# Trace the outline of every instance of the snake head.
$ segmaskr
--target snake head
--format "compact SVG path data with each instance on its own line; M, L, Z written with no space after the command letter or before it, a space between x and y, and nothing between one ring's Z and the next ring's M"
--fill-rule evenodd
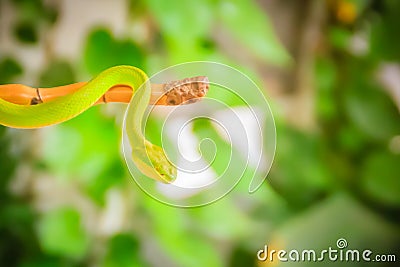
M132 152L132 157L135 164L140 171L147 176L158 181L165 183L171 183L176 179L177 175L177 171L175 167L171 163L166 156L162 148L158 146L154 145L146 140L145 143L145 150L136 148Z
M154 169L158 176L158 180L160 180L163 182L170 183L174 181L176 179L177 175L177 171L176 169L168 159L165 154L162 148L158 146L154 145L150 143L150 147L147 151L149 156L149 158Z

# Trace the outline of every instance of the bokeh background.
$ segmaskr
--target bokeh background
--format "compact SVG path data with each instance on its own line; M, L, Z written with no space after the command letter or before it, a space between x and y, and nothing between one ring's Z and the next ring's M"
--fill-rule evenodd
M241 70L255 81L267 96L275 117L277 130L277 147L275 160L267 181L256 194L248 195L246 187L240 187L218 202L202 208L184 209L169 207L150 198L139 189L130 177L121 152L121 127L125 106L116 104L94 107L78 117L63 124L36 130L19 130L0 127L0 266L100 266L104 267L147 266L278 266L286 264L259 262L255 253L266 245L273 249L326 249L330 246L336 248L336 239L347 238L348 248L371 249L375 253L396 254L399 262L400 234L400 33L400 0L270 0L248 1L244 0L168 1L146 0L0 0L0 83L21 83L41 87L61 85L86 80L113 65L128 64L137 66L152 74L173 64L195 60L209 60L228 64ZM366 266L363 262L322 262L321 266ZM374 266L398 266L394 264L374 262ZM298 262L291 265L307 266L311 263Z

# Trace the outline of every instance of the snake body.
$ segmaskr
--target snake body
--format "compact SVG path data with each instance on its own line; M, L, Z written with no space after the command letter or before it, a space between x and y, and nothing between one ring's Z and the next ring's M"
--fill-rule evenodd
M35 105L20 105L8 102L0 98L0 124L15 128L35 128L42 127L62 122L70 119L80 114L95 104L98 99L110 88L116 85L126 85L130 87L134 90L132 100L130 104L133 105L132 113L129 112L125 122L129 140L132 148L132 159L139 170L147 176L156 180L167 183L174 181L177 173L176 169L169 161L165 155L162 148L151 143L145 139L142 130L142 119L150 100L151 92L151 87L147 76L141 69L131 66L115 66L104 71L73 93L53 100L49 102Z

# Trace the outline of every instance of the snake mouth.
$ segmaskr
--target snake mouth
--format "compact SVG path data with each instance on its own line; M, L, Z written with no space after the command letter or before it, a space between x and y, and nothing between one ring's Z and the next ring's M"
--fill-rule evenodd
M155 104L162 105L175 105L188 104L196 102L206 95L209 89L209 82L208 77L204 76L197 76L195 77L182 79L165 83L163 88L164 94L158 100Z

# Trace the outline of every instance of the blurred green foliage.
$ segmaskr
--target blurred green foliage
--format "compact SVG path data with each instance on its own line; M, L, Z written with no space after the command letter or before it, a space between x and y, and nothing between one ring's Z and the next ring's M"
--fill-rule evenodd
M103 70L116 65L132 65L143 69L144 56L139 47L131 40L114 40L110 33L105 29L99 29L94 31L88 36L86 45L84 49L84 58L86 67L89 72L94 75L99 73Z
M315 79L315 114L318 131L305 131L292 126L281 116L276 117L278 140L276 158L267 183L254 195L247 195L247 185L240 183L233 193L216 203L199 209L178 209L167 206L148 197L131 181L120 152L121 126L98 105L68 122L40 131L23 131L0 128L0 266L63 266L257 266L256 252L266 244L285 249L324 249L335 244L338 238L346 238L352 248L369 248L382 253L397 253L400 246L400 162L399 149L390 148L392 139L400 134L400 118L398 108L374 76L385 60L399 64L400 59L399 48L400 2L395 0L342 1L352 3L359 16L350 24L342 22L327 10L328 21L324 28L326 47L316 51L312 72ZM263 78L254 68L242 64L223 50L221 41L235 43L234 50L261 64L268 63L286 70L292 60L278 40L269 17L256 1L230 1L226 0L180 1L133 0L128 2L131 23L146 21L151 36L144 40L128 34L119 38L105 25L99 25L88 32L82 48L82 63L50 56L33 82L43 87L75 82L84 74L92 76L109 67L122 64L134 65L150 72L158 71L162 66L193 60L214 60L230 64L259 81ZM111 191L123 198L125 225L107 234L99 234L84 223L88 216L77 204L60 205L51 209L41 209L32 183L43 176L49 176L69 194L71 189L84 200L99 214L109 210ZM11 27L13 36L18 43L33 46L43 43L45 34L56 26L62 10L56 5L49 5L48 1L12 0L0 2L13 6L16 17ZM0 52L0 83L17 82L27 70L12 53ZM225 152L231 149L209 122L197 121L192 131L199 138L211 137ZM353 54L349 48L353 38L360 33L366 34L367 52ZM152 118L147 125L153 130L147 133L152 142L159 143L160 122ZM243 105L236 97L220 94L219 98L232 107ZM13 189L22 177L29 181L27 189L21 193ZM216 171L221 172L217 167L227 159L221 151L217 158ZM364 263L351 263L351 266L364 266ZM43 142L36 143L38 134ZM23 172L24 168L30 170L29 175ZM243 160L237 157L237 166Z
M51 255L66 255L75 258L79 258L84 255L88 248L88 244L87 235L82 227L80 215L74 208L69 208L65 207L46 213L38 223L38 237L42 247L43 251Z
M21 74L23 70L19 63L14 59L9 57L5 57L4 59L3 57L0 63L0 70L2 74L0 80L1 78L1 83L7 83L11 81L17 76Z
M49 25L54 23L58 17L58 13L56 9L51 6L45 4L40 0L13 0L13 5L17 10L17 14L18 19L13 26L14 34L15 36L20 42L28 44L34 44L38 42L40 37L40 31L43 25Z

